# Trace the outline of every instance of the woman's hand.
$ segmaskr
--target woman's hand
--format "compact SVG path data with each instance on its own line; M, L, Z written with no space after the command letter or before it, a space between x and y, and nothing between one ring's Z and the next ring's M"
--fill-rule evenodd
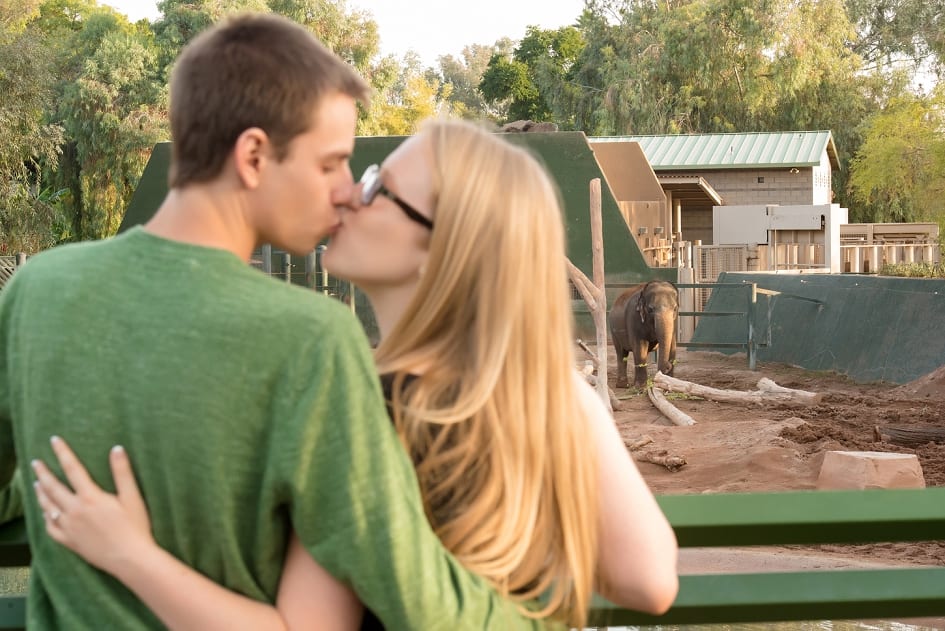
M117 495L105 492L91 478L85 468L65 442L60 437L52 437L51 444L60 465L72 489L59 481L43 462L35 460L31 463L37 478L34 486L39 504L43 512L47 532L52 539L73 551L91 564L114 575L125 560L134 556L144 547L156 546L151 531L148 512L135 480L130 461L121 446L112 447L109 458Z

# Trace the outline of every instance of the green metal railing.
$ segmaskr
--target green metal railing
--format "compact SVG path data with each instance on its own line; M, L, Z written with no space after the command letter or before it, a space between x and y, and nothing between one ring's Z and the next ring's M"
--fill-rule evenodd
M679 311L678 316L713 317L721 317L744 316L746 320L746 333L744 342L677 342L677 347L690 348L731 348L744 349L747 356L748 365L750 370L756 370L756 346L754 325L758 291L756 283L720 283L676 283L677 288L715 289L721 287L742 289L746 290L746 311Z
M945 558L942 566L820 570L787 572L681 575L679 595L668 613L658 617L623 609L599 599L592 610L591 625L618 625L765 622L820 620L904 618L945 615ZM945 488L907 490L813 491L662 496L657 499L674 528L681 547L711 547L923 541L945 540Z
M699 574L681 576L679 595L669 612L658 617L624 609L597 597L590 613L590 626L624 625L759 622L815 620L905 618L927 616L945 616L945 558L940 566L821 570L759 573ZM945 540L945 487L907 490L813 491L658 496L658 502L672 525L681 547L779 546L791 545ZM23 566L29 562L29 550L22 521L0 527L0 566ZM26 595L0 596L0 629L24 628Z

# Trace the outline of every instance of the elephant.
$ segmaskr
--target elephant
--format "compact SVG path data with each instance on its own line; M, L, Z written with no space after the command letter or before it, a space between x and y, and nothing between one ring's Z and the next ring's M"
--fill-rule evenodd
M628 387L627 370L627 356L632 352L634 369L634 383L638 386L645 385L647 378L647 357L652 350L658 350L658 370L671 377L674 368L676 353L676 325L678 310L678 290L673 282L657 280L639 284L624 291L615 300L608 317L612 342L616 351L618 365L615 388Z

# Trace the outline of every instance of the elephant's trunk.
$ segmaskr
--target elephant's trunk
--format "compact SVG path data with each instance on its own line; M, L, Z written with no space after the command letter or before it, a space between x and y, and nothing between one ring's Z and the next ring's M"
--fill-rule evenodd
M672 375L673 369L673 353L671 352L675 344L675 311L671 309L665 309L658 312L654 313L654 327L656 334L658 345L657 354L658 352L657 362L658 370L665 375Z

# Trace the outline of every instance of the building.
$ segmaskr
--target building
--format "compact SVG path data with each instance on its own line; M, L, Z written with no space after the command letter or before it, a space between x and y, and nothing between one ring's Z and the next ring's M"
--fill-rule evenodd
M832 203L832 173L840 167L831 131L770 132L592 137L588 140L594 150L607 150L606 143L638 143L664 191L664 226L643 226L650 235L656 227L671 235L678 241L713 243L713 206L818 206Z

